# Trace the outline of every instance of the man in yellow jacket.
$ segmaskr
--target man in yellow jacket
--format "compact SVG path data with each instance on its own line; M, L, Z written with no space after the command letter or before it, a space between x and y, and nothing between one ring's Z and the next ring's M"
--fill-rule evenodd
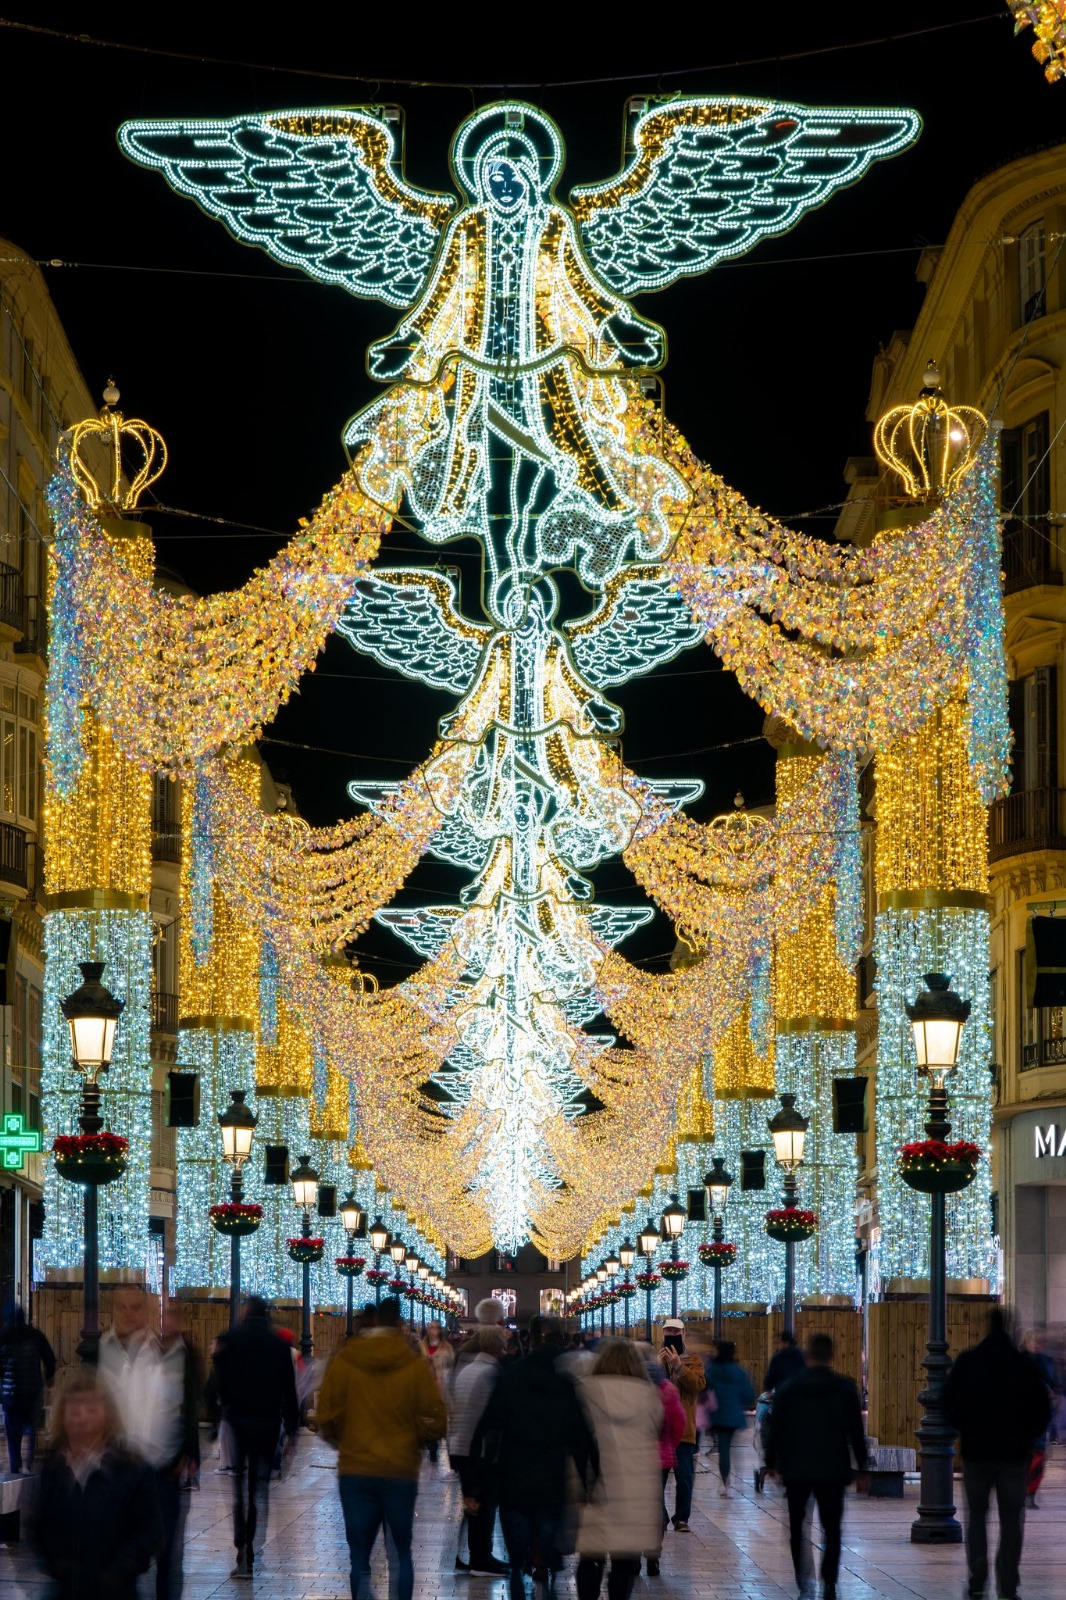
M397 1570L393 1577L397 1600L413 1600L412 1534L419 1468L425 1445L444 1436L448 1418L429 1362L411 1346L401 1331L400 1302L391 1298L380 1303L376 1327L347 1342L333 1358L319 1394L315 1414L320 1434L339 1449L339 1490L351 1560L352 1600L370 1600L370 1556L380 1527L386 1526L394 1547Z

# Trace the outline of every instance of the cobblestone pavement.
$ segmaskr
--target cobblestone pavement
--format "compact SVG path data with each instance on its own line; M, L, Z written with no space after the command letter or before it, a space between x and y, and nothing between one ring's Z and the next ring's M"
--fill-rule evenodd
M331 1451L312 1436L302 1435L291 1471L283 1482L272 1484L266 1544L252 1585L231 1581L230 1479L216 1473L213 1459L205 1459L201 1492L193 1494L187 1528L184 1599L347 1600L349 1569ZM659 1579L640 1578L633 1600L788 1600L796 1595L787 1547L787 1518L779 1488L757 1496L753 1491L751 1450L741 1447L735 1473L736 1499L720 1499L716 1473L699 1471L690 1534L667 1534ZM961 1548L914 1547L908 1541L917 1499L917 1483L911 1482L903 1501L848 1498L844 1528L844 1552L839 1589L841 1600L956 1600L963 1593L965 1572ZM415 1531L416 1600L507 1600L505 1581L469 1578L454 1571L458 1522L457 1488L442 1456L442 1464L423 1469ZM1040 1510L1028 1513L1022 1571L1023 1600L1061 1600L1066 1594L1066 1455L1061 1446L1040 1494ZM24 1546L0 1547L0 1595L5 1600L44 1600L46 1589ZM375 1593L384 1600L387 1582L380 1540L373 1573ZM559 1600L571 1600L574 1585L569 1574L558 1583ZM141 1587L146 1600L155 1593L150 1578Z

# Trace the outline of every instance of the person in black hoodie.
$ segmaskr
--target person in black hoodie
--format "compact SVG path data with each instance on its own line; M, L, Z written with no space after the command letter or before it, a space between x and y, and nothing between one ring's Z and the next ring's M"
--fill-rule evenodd
M1022 1546L1027 1472L1033 1445L1047 1427L1051 1415L1049 1392L1033 1357L1018 1349L1011 1336L1009 1312L996 1306L990 1314L988 1335L978 1345L960 1354L946 1380L943 1403L948 1420L959 1432L967 1506L966 1543L970 1597L984 1597L988 1574L986 1519L991 1492L996 1492L1000 1531L995 1560L997 1595L1004 1600L1016 1600Z
M788 1503L791 1553L797 1581L803 1594L811 1592L811 1561L806 1516L812 1495L817 1505L824 1541L821 1575L825 1600L836 1600L840 1556L844 1490L855 1474L866 1471L868 1456L859 1395L854 1381L832 1369L833 1341L827 1334L813 1334L808 1343L806 1368L776 1387L766 1440L767 1473L783 1478Z
M45 1386L52 1383L56 1366L54 1353L48 1340L38 1329L28 1325L22 1307L12 1301L5 1309L4 1325L0 1335L0 1392L11 1472L17 1474L22 1472L23 1437L30 1434L29 1465L33 1460L36 1430L39 1425Z
M294 1438L300 1420L291 1350L271 1327L266 1303L255 1295L247 1300L240 1325L220 1341L213 1360L214 1389L223 1416L233 1431L236 1453L234 1477L234 1540L238 1558L230 1577L252 1579L255 1545L261 1547L265 1531L269 1477L283 1423L289 1440Z
M804 1355L797 1345L794 1334L783 1330L779 1336L778 1347L769 1363L764 1377L763 1390L772 1392L790 1378L802 1371L806 1364Z
M589 1486L598 1473L597 1447L571 1380L555 1367L565 1345L560 1322L546 1317L534 1317L530 1327L530 1354L503 1368L471 1443L469 1462L477 1496L477 1483L492 1484L510 1564L510 1600L525 1600L524 1571L531 1566L544 1573L550 1584L561 1565L560 1552L564 1548L568 1461L574 1462L580 1484Z
M153 1470L121 1444L119 1416L109 1389L91 1369L83 1367L71 1372L56 1401L52 1421L53 1446L40 1475L30 1513L30 1539L51 1582L50 1600L136 1600L138 1576L146 1571L162 1546L163 1534Z

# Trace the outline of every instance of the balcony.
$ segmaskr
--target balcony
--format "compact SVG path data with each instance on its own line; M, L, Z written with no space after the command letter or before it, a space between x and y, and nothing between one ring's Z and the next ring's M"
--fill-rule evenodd
M152 996L152 1031L176 1036L178 1031L178 994L169 991L154 990Z
M22 600L18 625L23 636L14 644L14 652L24 654L36 654L43 659L46 654L46 622L44 605L38 596L25 596Z
M1055 549L1053 532L1048 518L1040 517L1025 521L1011 520L1004 525L1003 548L1004 593L1010 594L1041 585L1063 585L1063 573L1054 566Z
M1040 1041L1023 1046L1021 1069L1025 1071L1044 1066L1066 1064L1066 1038L1047 1038Z
M1031 851L1046 850L1066 850L1066 790L1058 788L1040 788L1020 791L995 801L991 808L989 820L989 858L992 862Z
M0 882L19 886L25 889L28 885L28 856L26 831L16 825L0 822Z
M181 827L180 792L177 785L171 782L169 778L157 775L154 781L152 811L152 861L179 864L181 859Z
M0 563L0 623L10 628L21 631L23 623L23 606L22 575L20 570L5 563Z

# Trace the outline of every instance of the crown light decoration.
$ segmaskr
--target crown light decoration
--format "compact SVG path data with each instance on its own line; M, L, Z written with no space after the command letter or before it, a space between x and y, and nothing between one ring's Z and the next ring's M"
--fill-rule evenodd
M141 418L126 418L117 408L120 392L112 379L103 392L104 404L98 417L80 420L70 431L69 441L71 474L90 509L107 508L115 512L130 512L138 507L142 493L159 479L167 464L167 448L162 435ZM102 440L110 451L110 474L106 488L85 459L82 448L90 440ZM128 482L124 482L121 446L125 439L138 446L141 456L141 465Z
M954 492L975 464L977 451L987 432L987 420L978 409L964 405L949 405L942 393L939 369L934 361L930 361L923 376L923 387L917 401L911 406L901 405L893 408L879 418L874 431L874 446L878 459L897 474L908 497L927 501Z
M999 556L985 492L990 474L887 552L843 552L766 519L700 463L644 392L665 357L664 333L628 300L745 253L915 139L919 121L911 111L830 109L711 96L631 102L620 173L559 199L565 152L556 126L535 107L512 100L478 109L459 126L451 149L452 194L417 190L403 175L401 114L393 107L296 110L207 122L137 122L120 130L122 148L274 259L398 311L396 329L370 346L368 370L385 391L344 427L352 468L275 560L234 594L178 602L119 569L62 461L54 485L58 562L81 634L50 677L50 703L76 707L86 692L125 755L149 768L193 775L201 807L202 875L262 937L273 991L304 1029L317 1082L336 1068L352 1079L358 1131L380 1182L462 1256L532 1239L551 1256L573 1255L599 1218L617 1217L671 1143L677 1092L745 1008L756 1033L768 994L768 914L799 926L802 902L844 871L856 753L921 724L992 646ZM285 700L333 630L379 663L452 696L432 751L405 781L351 783L366 813L332 828L292 828L243 796L222 747L246 743ZM623 718L611 692L705 640L763 705L827 748L826 759L770 823L701 827L681 813L701 787L684 779L638 780L616 753ZM595 905L590 873L618 853L703 955L698 965L664 975L641 972L616 949L654 913L648 904ZM480 596L461 590L443 570L371 565L401 501L426 542L475 537L484 553ZM355 941L373 918L421 958L414 976L390 990L335 981L320 958ZM462 869L467 884L453 904L391 904L425 852ZM991 701L971 756L990 792L999 788L1002 733ZM68 719L49 715L65 782L79 771ZM785 910L774 887L785 855L792 862ZM929 580L914 594L915 558Z

